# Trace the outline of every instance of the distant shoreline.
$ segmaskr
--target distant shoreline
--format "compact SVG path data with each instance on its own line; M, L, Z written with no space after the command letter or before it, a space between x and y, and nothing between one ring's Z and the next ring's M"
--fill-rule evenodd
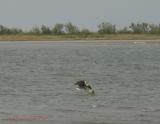
M150 34L109 34L105 35L0 35L0 41L39 41L46 42L44 41L57 42L75 42L90 43L104 43L121 42L128 42L141 43L145 42L146 43L160 43L160 35Z

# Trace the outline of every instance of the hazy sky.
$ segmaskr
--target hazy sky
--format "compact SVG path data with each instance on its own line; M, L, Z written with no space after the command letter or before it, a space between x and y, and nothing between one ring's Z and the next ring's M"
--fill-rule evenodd
M112 22L110 23L115 24L118 26L122 27L126 25L127 26L132 22L145 22L159 24L160 22L160 0L0 0L0 24L7 26L20 27L18 28L28 29L36 25L38 26L44 24L49 26L53 26L57 23L62 23L71 22L81 28L85 27L91 29L96 29L98 24L104 21L107 22Z

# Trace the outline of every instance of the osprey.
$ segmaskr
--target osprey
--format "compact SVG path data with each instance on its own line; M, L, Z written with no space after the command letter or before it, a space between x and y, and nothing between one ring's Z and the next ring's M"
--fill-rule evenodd
M89 93L93 95L94 94L95 94L94 90L92 88L87 82L88 81L82 80L80 80L78 81L74 84L79 86L78 87L77 89L83 89Z

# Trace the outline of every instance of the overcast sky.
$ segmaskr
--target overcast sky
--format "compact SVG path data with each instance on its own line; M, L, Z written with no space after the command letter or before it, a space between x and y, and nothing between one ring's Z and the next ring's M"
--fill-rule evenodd
M36 25L39 26L43 24L49 26L53 26L57 23L62 23L71 22L81 28L85 27L91 29L96 29L98 24L102 22L110 22L120 27L127 26L132 22L145 22L159 24L160 22L160 0L0 0L0 24L7 26L17 27L25 29L28 29Z

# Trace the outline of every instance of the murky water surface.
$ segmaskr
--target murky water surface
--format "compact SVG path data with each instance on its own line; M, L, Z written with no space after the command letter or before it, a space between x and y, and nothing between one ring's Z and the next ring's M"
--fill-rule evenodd
M12 123L21 124L91 124L160 124L160 44L147 44L143 43L139 44L127 43L105 43L101 44L95 43L62 43L40 42L0 42L0 122L6 124ZM83 79L89 81L97 94L95 96L91 96L82 91L76 91L74 84L79 79ZM39 116L38 120L35 116Z

